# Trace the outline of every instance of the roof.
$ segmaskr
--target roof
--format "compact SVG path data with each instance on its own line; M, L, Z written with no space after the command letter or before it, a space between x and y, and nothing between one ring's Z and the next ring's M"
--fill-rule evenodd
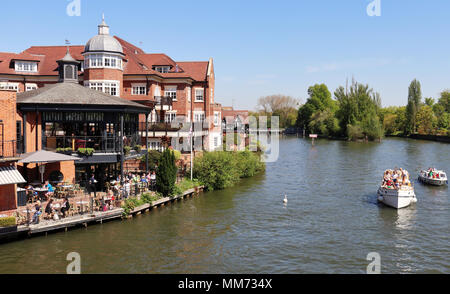
M26 183L25 179L23 177L14 166L9 166L7 167L0 167L0 185L18 184L22 183Z
M58 153L42 150L38 151L24 154L21 155L21 160L19 160L19 163L50 163L55 162L72 161L76 161L81 160L80 158Z
M79 105L90 106L94 105L101 106L131 107L145 111L150 111L149 107L118 97L109 95L80 85L76 83L56 83L58 84L47 85L44 87L38 89L17 94L17 105L24 105L49 104L65 105Z
M124 55L124 75L154 75L163 78L189 78L195 81L205 81L208 75L208 65L210 65L210 61L176 61L165 54L161 53L154 53L148 54L138 47L116 36L104 35L96 35L88 43L87 50L92 50L96 51L102 48L111 51L119 50L120 45ZM10 53L0 53L0 74L12 74L58 76L58 66L57 61L63 59L69 47L71 56L78 61L83 61L85 57L81 54L85 51L85 46L81 45L75 45L73 46L32 46L20 54ZM13 66L11 68L11 61L21 59L27 60L31 59L39 63L37 73L16 73ZM171 71L168 73L160 73L152 69L155 66L171 66ZM115 45L111 47L106 45L106 41L111 44L117 42L118 47ZM94 41L99 42L100 46L94 45ZM79 71L79 76L83 73Z

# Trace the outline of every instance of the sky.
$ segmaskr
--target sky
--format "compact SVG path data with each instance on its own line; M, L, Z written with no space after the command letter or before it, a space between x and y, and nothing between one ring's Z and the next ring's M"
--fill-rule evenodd
M367 84L381 95L383 106L406 105L409 82L416 78L421 82L423 96L438 98L440 92L450 87L450 0L379 0L381 10L376 10L372 0L280 0L276 1L254 0L208 0L122 1L104 0L2 0L0 6L1 13L0 24L1 29L0 52L20 52L33 45L64 45L67 38L74 45L83 45L96 33L103 13L113 35L118 36L140 47L148 53L165 53L177 61L207 61L211 56L214 60L216 79L216 102L239 109L254 110L259 97L275 94L282 94L306 101L308 87L318 83L325 83L331 92L353 78L359 82ZM80 1L80 16L68 14L66 8L75 2ZM369 16L367 6L372 5L371 13L380 15Z

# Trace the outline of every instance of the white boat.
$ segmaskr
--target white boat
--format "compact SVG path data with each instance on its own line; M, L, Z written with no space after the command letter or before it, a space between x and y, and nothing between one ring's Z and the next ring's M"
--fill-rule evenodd
M418 177L419 181L423 182L423 183L431 185L440 186L447 184L448 184L448 180L447 176L445 172L441 170L431 169L433 170L428 169L430 170L421 170ZM431 171L431 176L430 174Z
M403 208L408 206L412 203L416 203L417 199L412 185L409 180L409 173L405 170L396 168L395 170L386 170L384 174L382 183L377 192L378 196L378 200L388 206L398 209Z
M403 186L398 189L390 188L381 186L378 190L378 200L388 206L398 209L403 208L408 206L412 203L416 203L417 199L414 190L412 186Z

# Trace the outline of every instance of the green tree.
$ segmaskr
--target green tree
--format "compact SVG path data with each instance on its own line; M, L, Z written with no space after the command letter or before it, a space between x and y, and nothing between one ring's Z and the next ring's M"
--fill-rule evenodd
M437 124L437 119L433 112L432 108L430 106L426 105L422 107L421 107L416 116L415 122L416 120L417 127L419 134L432 134L435 132L435 128Z
M177 168L175 162L175 156L173 152L168 147L162 154L160 160L157 170L156 177L156 187L159 192L165 196L169 196L174 192L177 172Z
M440 96L439 101L438 103L444 107L445 112L450 113L450 91L448 90L441 92L441 98Z
M422 99L421 86L420 82L415 79L411 82L408 91L408 103L406 109L407 126L406 129L408 135L417 131L417 124L416 120L417 114L420 108L421 101Z

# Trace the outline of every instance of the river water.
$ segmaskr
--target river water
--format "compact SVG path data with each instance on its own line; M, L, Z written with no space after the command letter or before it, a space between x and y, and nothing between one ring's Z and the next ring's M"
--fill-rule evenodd
M448 187L429 187L417 182L416 176L420 169L432 166L450 171L450 144L404 139L386 139L381 143L356 143L341 141L318 140L314 147L309 140L292 137L280 140L280 157L276 162L268 164L265 174L244 180L236 187L222 191L208 192L198 197L181 201L126 221L115 221L76 230L0 245L0 273L65 273L67 264L66 257L69 252L78 252L81 257L81 273L365 273L369 261L365 260L371 251L381 254L381 273L450 273L450 195ZM418 201L416 205L397 211L377 203L376 192L384 170L396 166L406 168L413 178ZM283 204L283 194L288 194L288 205Z

